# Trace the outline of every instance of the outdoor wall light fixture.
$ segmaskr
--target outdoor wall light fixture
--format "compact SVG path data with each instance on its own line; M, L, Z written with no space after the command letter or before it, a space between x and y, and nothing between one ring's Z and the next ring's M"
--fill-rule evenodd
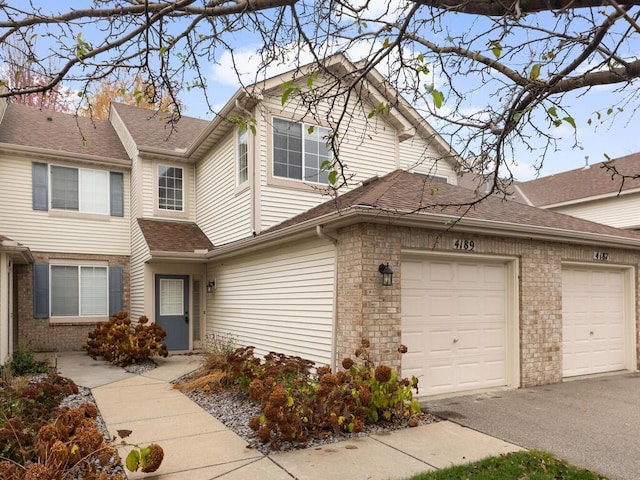
M215 289L215 281L208 281L206 289L207 289L207 293L213 293Z
M378 270L379 272L382 276L382 282L383 286L391 286L392 284L392 280L393 272L390 268L388 263L384 264L385 263L381 263L379 266Z

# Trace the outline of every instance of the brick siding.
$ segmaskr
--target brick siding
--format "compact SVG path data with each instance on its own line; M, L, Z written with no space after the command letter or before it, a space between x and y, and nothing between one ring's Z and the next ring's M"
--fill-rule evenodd
M338 268L337 337L337 357L351 356L363 337L371 341L370 350L376 361L385 362L396 368L401 368L401 355L397 350L401 342L401 291L402 275L401 268L402 252L406 249L428 252L460 252L453 249L453 239L462 237L475 241L475 251L467 254L500 255L519 259L518 286L519 295L520 385L524 387L559 382L562 378L562 263L571 261L635 267L635 284L638 289L638 268L640 255L632 250L615 249L606 247L584 246L535 240L481 235L437 232L424 229L373 224L356 224L338 230L337 261ZM394 273L392 287L383 287L377 266L388 261ZM609 251L609 261L596 263L592 257L597 249ZM636 317L638 312L638 296L636 291ZM639 338L636 322L636 337Z
M50 323L48 318L33 318L33 265L17 265L13 268L16 279L18 304L17 308L18 318L16 324L18 332L18 346L33 351L62 351L81 350L86 341L88 332L95 327L95 323ZM109 265L118 265L123 267L123 282L124 286L123 299L123 306L125 310L129 310L129 256L121 256L48 253L34 253L33 254L36 263L47 262L52 259L61 260L68 260L72 263L80 263L84 260L97 261L107 261Z

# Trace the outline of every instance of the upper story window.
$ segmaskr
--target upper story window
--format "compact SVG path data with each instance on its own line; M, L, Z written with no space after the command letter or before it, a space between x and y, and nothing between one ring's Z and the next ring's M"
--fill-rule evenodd
M183 186L184 173L183 169L179 167L171 167L162 165L158 165L158 210L175 211L180 212L184 211L184 184Z
M32 162L32 191L33 209L45 211L52 210L63 210L84 213L124 217L124 176L122 172L114 172L93 169L66 167L44 163Z
M237 184L240 185L248 180L248 139L247 128L243 129L239 129L237 136L238 147L237 156Z
M327 141L330 132L326 128L308 125L303 123L274 118L273 123L273 176L317 183L328 184L328 170L322 167L323 162L331 160L331 153L327 145Z
M50 165L51 191L51 209L57 209L78 211L83 213L104 214L109 214L109 172L98 170L72 168Z

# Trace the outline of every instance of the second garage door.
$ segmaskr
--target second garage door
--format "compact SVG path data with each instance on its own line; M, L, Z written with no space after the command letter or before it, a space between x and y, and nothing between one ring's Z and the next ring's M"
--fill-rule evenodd
M420 395L429 395L507 385L506 280L506 264L499 262L480 262L446 259L405 258L402 263L402 343L408 347L408 353L402 356L402 376L416 375L419 379Z
M621 370L625 368L625 271L612 269L565 266L563 270L562 283L563 307L563 373L565 377Z

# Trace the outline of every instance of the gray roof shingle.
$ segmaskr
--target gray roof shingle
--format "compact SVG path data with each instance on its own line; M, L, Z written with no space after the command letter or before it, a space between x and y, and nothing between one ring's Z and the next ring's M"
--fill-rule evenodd
M137 220L150 251L163 252L188 253L194 253L194 250L211 250L215 247L208 238L196 224L191 222L149 219L139 219Z
M146 109L119 103L115 103L111 106L121 118L138 147L149 147L165 149L171 152L187 149L194 141L210 122L208 121L182 115L178 121L172 123L169 115L155 110Z
M542 227L582 233L589 233L640 240L640 235L630 230L624 230L558 213L491 196L470 207L463 204L476 202L477 197L472 190L448 184L438 183L424 176L400 170L396 170L386 176L366 182L360 187L322 204L275 226L263 233L281 229L319 218L337 211L360 207L373 208L379 211L400 215L415 212L448 216L454 220L460 217L512 224L514 230L530 227Z
M578 169L540 178L526 182L518 183L518 188L534 206L552 205L607 194L616 194L622 187L622 191L640 188L640 178L628 179L622 185L622 179L613 175L610 171L604 168L605 164L616 168L621 175L640 175L640 152L606 162L602 162Z
M0 144L14 145L22 147L29 147L90 156L129 161L128 155L109 121L90 118L17 104L8 104L0 128Z

